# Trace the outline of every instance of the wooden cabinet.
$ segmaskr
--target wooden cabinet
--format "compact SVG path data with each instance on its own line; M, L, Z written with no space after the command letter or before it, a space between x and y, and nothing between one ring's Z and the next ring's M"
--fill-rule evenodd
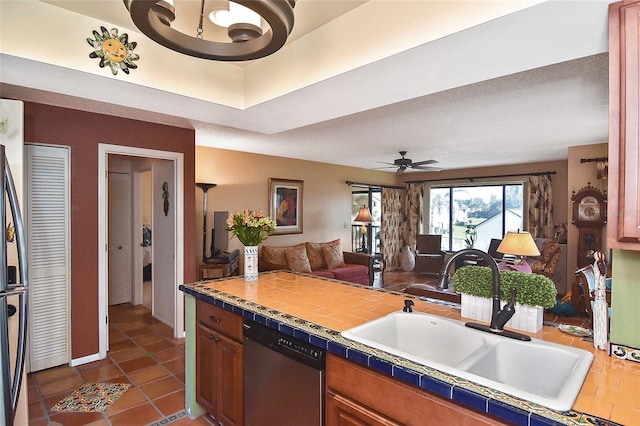
M457 426L498 425L507 424L485 414L458 405L451 401L396 380L333 355L327 353L327 425L366 426L413 424L451 424L454 418Z
M243 425L243 369L242 318L208 303L198 300L196 306L197 329L196 340L196 401L223 425Z
M636 0L627 0L609 5L609 71L610 75L609 126L609 137L608 232L607 242L608 248L632 250L640 250L640 105L640 2Z

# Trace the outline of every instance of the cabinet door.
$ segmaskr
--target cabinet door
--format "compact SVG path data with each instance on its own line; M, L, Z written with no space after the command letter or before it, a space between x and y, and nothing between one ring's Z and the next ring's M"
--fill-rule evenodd
M339 395L329 392L327 396L327 424L337 426L393 426L399 424L380 416L364 407L349 399Z
M217 412L217 402L218 376L216 372L218 345L220 338L216 333L198 323L197 327L196 346L196 400L206 411L215 416Z
M221 421L223 425L243 425L243 349L242 345L221 335L220 339L217 343L219 376L218 385L218 411L216 418Z
M609 57L610 87L609 124L609 169L608 248L640 250L640 196L638 192L640 185L640 48L640 2L627 0L610 5L609 18Z
M242 345L198 323L197 327L196 350L196 401L222 424L226 426L242 425L243 421L243 349Z

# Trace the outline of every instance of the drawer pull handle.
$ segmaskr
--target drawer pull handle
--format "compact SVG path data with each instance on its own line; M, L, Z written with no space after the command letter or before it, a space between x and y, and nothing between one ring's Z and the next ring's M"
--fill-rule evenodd
M219 322L221 321L221 319L216 317L213 315L209 316L210 321Z
M216 342L216 343L220 341L220 339L219 338L214 336L215 335L209 335L208 337L210 341Z

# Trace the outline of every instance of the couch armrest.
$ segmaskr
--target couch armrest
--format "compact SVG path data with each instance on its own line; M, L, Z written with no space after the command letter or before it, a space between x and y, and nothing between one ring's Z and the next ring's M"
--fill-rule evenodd
M373 270L374 258L370 254L349 252L343 252L343 256L345 264L354 264L363 265L368 268L369 280L369 286L373 285L374 274Z

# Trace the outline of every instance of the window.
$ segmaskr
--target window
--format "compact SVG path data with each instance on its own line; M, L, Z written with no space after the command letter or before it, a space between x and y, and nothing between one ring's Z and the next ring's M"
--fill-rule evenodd
M442 244L444 250L455 251L472 246L478 249L486 251L492 238L502 239L507 230L523 229L523 205L524 183L508 183L471 186L434 186L430 188L429 205L429 233L443 235Z

